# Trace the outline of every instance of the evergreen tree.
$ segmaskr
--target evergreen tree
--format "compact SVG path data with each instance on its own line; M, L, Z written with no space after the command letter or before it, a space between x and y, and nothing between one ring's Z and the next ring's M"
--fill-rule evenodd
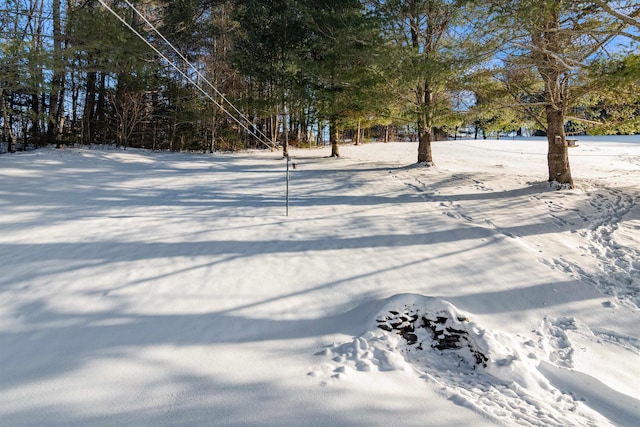
M257 81L264 95L263 109L270 112L272 142L274 146L281 124L283 137L283 155L288 156L288 137L287 114L288 106L293 102L292 97L295 92L296 85L300 82L300 59L308 36L308 32L299 0L241 0L236 11L236 18L241 29L236 44L235 62L239 70Z
M379 21L369 14L358 0L348 0L337 2L326 0L307 0L307 15L309 20L310 38L305 69L308 73L308 78L313 88L318 110L320 117L328 121L332 151L332 157L339 157L339 132L351 123L360 123L366 118L381 113L384 108L384 79L383 70L380 64L382 43L380 37Z
M152 64L149 49L134 33L98 4L92 3L80 3L68 11L66 35L68 42L67 48L74 51L73 59L74 77L84 88L84 94L79 89L74 95L80 97L72 102L81 111L79 124L83 143L88 144L116 140L117 128L120 124L116 121L116 129L111 124L111 109L109 103L109 89L119 85L121 94L128 90L143 91L146 85L143 81L148 75L147 69ZM140 27L135 14L130 9L120 10L116 9L133 27Z
M583 128L593 133L614 134L640 134L640 55L632 54L599 61L590 68L589 78L597 85L598 90L590 91L581 102L580 112L586 121Z
M471 60L470 55L473 36L463 19L470 2L465 0L375 0L370 2L385 23L387 36L393 43L396 49L398 69L397 73L403 77L405 88L413 93L412 102L414 106L419 143L418 150L418 163L434 164L431 146L434 135L434 127L442 113L446 116L450 115L450 110L446 107L450 102L451 79L461 75L476 59Z
M640 31L640 4L635 0L621 0L614 2L603 0L588 0L588 2L595 6L600 10L614 18L623 25L617 30L624 36L636 41L640 41L640 34L637 32ZM625 27L633 28L631 31L626 31Z
M572 188L573 182L569 162L565 125L568 112L589 89L583 76L587 65L620 28L619 24L596 10L589 2L556 0L535 1L531 0L508 1L493 2L493 16L497 18L492 24L496 30L502 29L506 47L512 55L500 58L506 63L516 67L534 68L538 75L543 88L540 98L534 99L535 103L543 106L545 119L544 127L548 140L548 164L549 180Z

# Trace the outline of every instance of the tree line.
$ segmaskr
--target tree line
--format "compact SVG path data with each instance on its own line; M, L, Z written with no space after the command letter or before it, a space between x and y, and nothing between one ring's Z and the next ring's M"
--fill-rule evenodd
M339 0L5 0L0 11L0 63L1 141L8 151L51 144L113 144L157 149L210 151L282 146L285 155L290 145L307 146L327 142L332 145L332 156L339 156L339 141L346 136L359 143L366 135L387 141L397 133L415 134L418 144L417 162L434 164L430 143L440 135L454 135L460 127L473 127L476 136L534 127L546 133L548 139L549 180L572 186L566 138L571 132L640 133L640 7L634 0Z

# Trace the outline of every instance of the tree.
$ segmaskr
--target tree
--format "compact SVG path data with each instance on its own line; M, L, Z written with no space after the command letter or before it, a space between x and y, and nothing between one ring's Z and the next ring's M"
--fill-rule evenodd
M446 111L441 107L449 102L449 84L452 77L460 75L472 62L467 49L470 45L472 32L464 29L462 20L464 9L471 3L465 0L375 0L370 3L386 24L386 35L395 45L398 67L397 72L402 76L407 89L412 90L418 133L418 162L430 165L434 164L431 146L434 127L439 111Z
M53 142L57 141L63 130L64 122L64 93L65 63L63 43L62 24L62 4L61 0L52 0L52 20L53 40L52 67L53 71L49 98L47 128L47 134L49 141Z
M310 41L305 66L308 74L306 78L312 86L319 116L328 121L332 152L331 157L339 157L340 131L369 117L386 104L381 101L383 78L380 62L381 48L379 21L369 14L358 0L346 0L339 2L328 0L307 0L307 13L310 29Z
M0 53L2 60L0 67L0 93L2 97L2 116L4 137L9 143L9 151L13 151L19 139L23 140L23 146L41 144L41 140L45 110L44 102L46 93L45 71L47 64L47 58L44 41L45 21L44 1L40 0L7 0L4 5L1 23L3 31L0 40Z
M110 103L116 122L116 132L117 140L116 145L126 148L129 144L130 138L136 128L144 119L148 102L147 98L143 92L137 92L129 91L122 93L118 93L112 90L107 92L107 97Z
M287 118L289 105L292 101L291 97L298 82L300 71L299 67L301 54L308 32L304 21L300 3L296 0L242 0L236 12L236 18L242 30L236 42L236 51L235 60L239 70L256 79L264 89L268 98L265 108L271 112L272 124L272 141L274 145L281 123L283 138L283 156L288 156L288 129Z
M602 0L589 0L589 3L594 5L605 13L613 17L618 21L622 23L624 27L634 27L636 32L621 31L620 34L636 41L640 41L640 34L636 31L640 30L640 5L634 0L624 0L613 2Z
M502 57L502 61L512 67L533 67L538 75L543 88L540 98L534 98L534 102L543 107L545 120L544 127L548 140L548 169L550 182L557 182L564 186L573 187L566 140L565 125L568 110L589 90L587 81L581 78L587 65L596 58L602 47L612 40L612 35L619 31L620 25L595 9L589 2L557 0L519 0L512 2L501 1L493 3L494 28L501 28L504 40L510 54Z
M475 130L475 138L477 139L479 130L481 131L485 140L488 134L494 132L498 133L502 132L515 130L522 127L524 121L523 114L516 108L512 108L513 102L511 95L505 90L505 86L496 78L499 74L495 69L483 69L474 73L472 80L469 84L470 91L475 99L475 103L466 113L466 117L467 123L473 123Z
M217 0L209 2L209 7L204 15L207 17L211 31L209 36L203 44L205 48L203 57L205 74L214 87L220 92L212 95L219 104L224 104L224 100L220 94L234 97L238 105L247 104L245 95L251 91L242 74L235 68L231 57L234 47L234 36L238 31L238 24L233 18L235 6L235 0ZM210 112L210 121L209 130L211 135L208 146L209 151L213 152L216 146L216 141L231 127L228 116L218 108L214 108L212 112L208 107L205 111ZM264 123L256 119L257 113L253 111L248 114L252 120L257 121L256 126L257 131L264 133L265 129L259 126ZM254 147L259 146L254 138Z
M118 131L110 114L113 110L110 100L116 100L108 95L113 88L120 88L117 93L121 94L131 91L144 91L158 64L153 61L149 47L127 27L99 4L92 2L80 2L69 7L66 28L67 50L74 52L72 59L73 83L81 87L74 91L72 105L76 111L73 116L72 125L80 128L81 139L84 144L100 143L116 140L118 136ZM137 14L125 6L121 9L115 5L111 8L122 17L135 30L143 33Z
M599 61L592 66L589 71L589 78L598 85L598 90L587 94L582 101L580 112L586 120L585 128L594 133L615 134L635 134L640 133L640 79L640 55L627 55Z
M21 23L19 11L19 4L16 2L6 2L5 8L0 16L0 20L2 33L8 35L2 39L0 54L2 57L2 62L0 66L0 102L2 103L3 141L8 141L8 152L14 152L17 138L14 129L13 111L14 107L16 93L20 90L24 77L23 78L24 71L19 59L23 49L23 36L25 31L21 30Z

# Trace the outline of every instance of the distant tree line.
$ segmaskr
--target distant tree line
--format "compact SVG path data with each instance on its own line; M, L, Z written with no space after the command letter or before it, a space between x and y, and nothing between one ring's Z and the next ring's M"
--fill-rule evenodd
M4 0L0 8L0 143L8 151L52 144L106 144L167 150L233 150L282 146L286 155L289 145L306 146L330 142L333 156L339 156L339 141L347 137L359 144L366 136L388 141L396 133L411 133L419 141L417 162L434 164L430 143L439 135L455 134L459 128L473 126L476 135L517 130L525 126L545 131L549 142L549 179L572 185L565 139L567 132L640 133L640 7L635 0L482 0ZM119 15L126 25L116 18L104 5ZM227 105L228 114L216 105ZM242 119L228 101L243 114Z

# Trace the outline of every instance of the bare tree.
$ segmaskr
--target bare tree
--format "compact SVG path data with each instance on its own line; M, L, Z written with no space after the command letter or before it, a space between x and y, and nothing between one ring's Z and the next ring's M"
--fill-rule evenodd
M117 146L122 146L126 149L128 146L130 138L136 128L146 117L146 111L148 104L146 95L141 92L125 92L120 94L115 91L108 91L108 99L113 111L116 123Z

